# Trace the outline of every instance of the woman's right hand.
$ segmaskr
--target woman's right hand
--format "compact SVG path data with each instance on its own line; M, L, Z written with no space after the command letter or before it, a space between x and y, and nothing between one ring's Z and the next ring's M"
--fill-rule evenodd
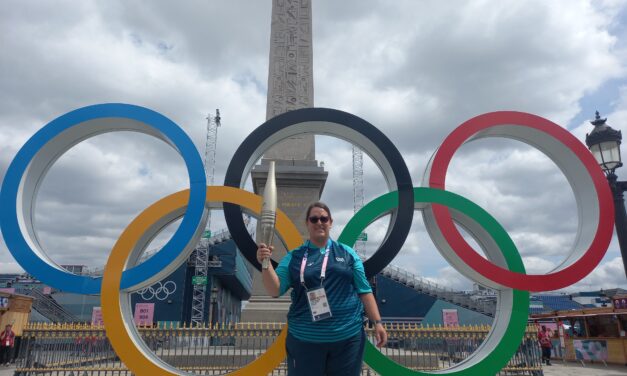
M262 264L262 263L265 258L270 258L273 250L274 249L273 245L268 248L266 244L262 243L261 242L258 246L257 252L256 256L259 263Z

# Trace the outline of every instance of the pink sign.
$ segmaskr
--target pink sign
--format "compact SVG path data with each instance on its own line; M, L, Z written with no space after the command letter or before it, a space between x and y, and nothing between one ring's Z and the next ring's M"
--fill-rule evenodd
M11 294L15 294L15 288L0 288L0 291L3 292L9 293Z
M44 295L50 295L52 291L52 288L48 286L44 286L46 287L43 287L42 292Z
M152 326L153 322L154 314L154 303L136 303L135 308L134 319L136 326Z
M443 322L445 327L450 327L450 326L454 327L459 326L458 313L456 309L444 309L442 310L443 316Z
M93 307L92 310L92 315L91 324L94 326L100 326L104 325L103 319L102 318L102 314L101 307Z

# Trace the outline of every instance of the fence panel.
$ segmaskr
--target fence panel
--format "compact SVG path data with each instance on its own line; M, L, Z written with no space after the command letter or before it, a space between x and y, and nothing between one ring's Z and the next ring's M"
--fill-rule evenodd
M165 362L184 371L207 375L220 375L243 367L264 352L276 339L284 324L278 323L242 323L227 327L195 327L139 328L140 333L148 348ZM130 376L131 373L115 354L106 336L103 328L80 324L68 324L48 325L38 324L26 328L23 333L22 342L16 363L18 375L109 375ZM386 323L389 339L388 343L381 351L396 362L414 370L433 371L448 368L470 356L481 344L490 330L490 326L467 326L450 328L438 327L422 327L416 324ZM529 327L518 351L499 375L542 375L541 356L537 341L537 334L534 327ZM273 371L272 375L286 375L286 366L284 362ZM362 375L378 375L364 364ZM374 342L374 331L367 329L368 339Z

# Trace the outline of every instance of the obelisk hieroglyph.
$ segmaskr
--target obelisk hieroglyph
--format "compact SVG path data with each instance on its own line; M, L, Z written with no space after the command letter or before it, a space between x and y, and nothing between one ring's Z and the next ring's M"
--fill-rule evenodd
M269 65L266 120L291 110L303 108L310 108L314 106L313 87L313 61L311 0L273 0ZM315 157L315 142L313 134L293 137L276 145L265 153L264 157L268 159L281 160L308 160L313 161Z
M270 44L267 107L267 119L295 109L313 107L313 59L312 36L312 5L310 0L273 0ZM328 174L315 158L315 141L313 133L296 136L280 142L265 152L260 164L254 167L251 173L255 193L263 192L270 159L274 160L278 205L296 225L305 240L308 236L305 223L305 211L309 204L319 199ZM289 305L289 298L277 299L269 297L263 286L260 273L256 271L253 276L253 295L242 313L242 321L264 321L279 322L286 321L286 312ZM276 241L273 259L278 261L285 255L286 249Z

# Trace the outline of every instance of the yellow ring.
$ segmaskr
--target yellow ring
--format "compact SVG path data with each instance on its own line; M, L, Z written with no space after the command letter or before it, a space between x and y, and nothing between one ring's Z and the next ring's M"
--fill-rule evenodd
M126 323L121 310L120 299L129 292L120 293L120 284L123 270L126 265L128 257L144 233L161 218L187 206L189 194L189 190L184 190L168 196L153 204L136 217L124 231L114 246L104 269L101 292L101 300L103 320L107 336L116 353L131 372L140 375L180 375L185 373L173 373L165 363L158 364L141 351L129 334L132 323ZM254 376L271 373L286 357L285 342L287 330L287 324L274 342L265 353L246 366L229 374L235 376ZM237 188L221 186L207 186L206 202L225 202L237 204L259 214L261 208L262 198L249 192ZM297 248L302 242L302 238L295 226L283 211L277 210L276 230L285 241L288 249Z

